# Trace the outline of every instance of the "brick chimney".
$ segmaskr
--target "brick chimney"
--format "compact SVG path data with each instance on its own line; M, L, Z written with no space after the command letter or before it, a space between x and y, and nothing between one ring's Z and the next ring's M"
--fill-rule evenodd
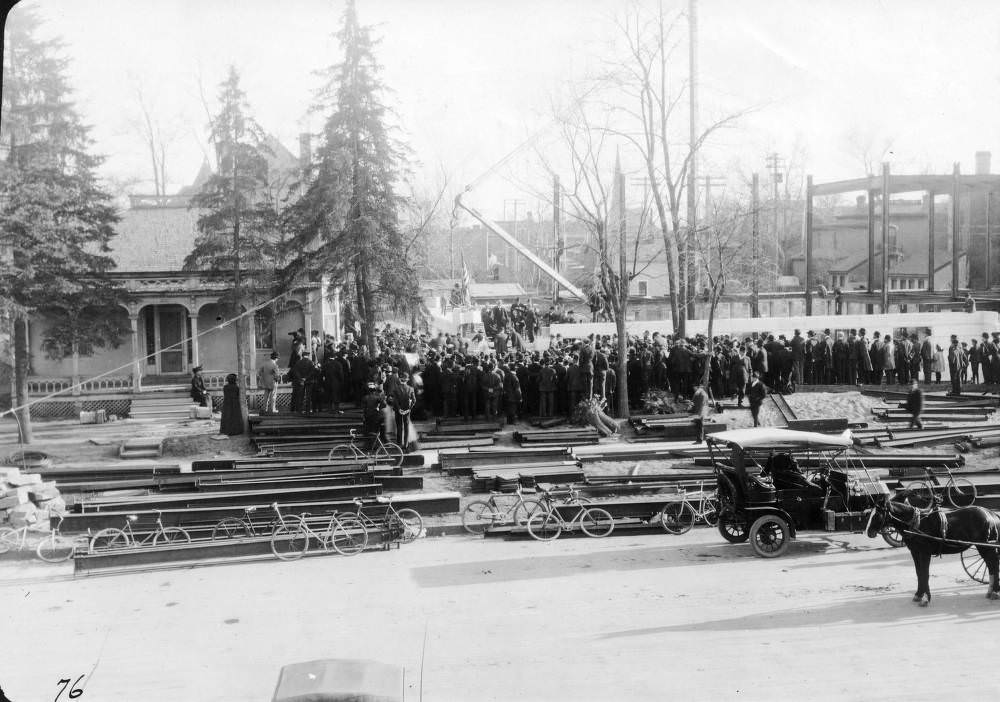
M977 151L975 154L975 171L976 175L985 175L990 174L991 166L991 151Z

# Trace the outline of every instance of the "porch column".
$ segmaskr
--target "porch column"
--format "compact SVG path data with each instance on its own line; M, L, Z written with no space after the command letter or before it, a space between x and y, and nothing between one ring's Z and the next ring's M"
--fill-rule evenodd
M138 314L133 314L129 313L129 319L131 330L131 348L133 365L132 378L132 388L133 392L139 392L141 389L142 358L140 358L138 321Z
M78 348L74 342L72 349L71 360L71 374L72 395L77 398L81 393L81 389L79 385L81 379L79 371L79 362L80 358Z
M246 352L249 356L247 368L249 377L248 382L249 389L255 390L257 387L256 364L257 353L256 352L256 313L247 316L247 348Z
M191 362L192 368L200 365L199 356L199 341L198 316L197 312L190 312L189 310L188 317L190 321L191 333Z
M303 306L305 345L305 352L308 353L311 351L312 322L312 291L306 291L305 298L305 302Z

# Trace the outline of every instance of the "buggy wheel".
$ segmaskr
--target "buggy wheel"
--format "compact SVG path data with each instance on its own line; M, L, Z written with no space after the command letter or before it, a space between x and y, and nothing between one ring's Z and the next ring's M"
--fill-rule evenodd
M898 548L904 545L902 534L897 527L889 525L885 525L880 532L880 533L885 542L894 548Z
M749 535L751 546L758 556L766 558L772 558L780 556L787 550L791 537L789 525L785 520L774 515L766 515L757 519L750 528Z
M250 538L252 535L246 523L241 519L233 517L228 517L217 523L213 529L211 539L216 540L244 538Z
M309 548L309 537L305 526L299 522L294 524L278 526L273 532L270 543L272 552L278 559L289 561L301 558Z
M743 543L747 541L749 535L745 518L731 514L720 515L718 525L718 529L723 538L732 543Z
M376 459L385 460L389 462L392 466L400 466L402 463L404 452L400 446L392 442L386 442L376 454Z
M130 543L129 537L123 530L115 528L106 528L99 531L94 535L89 544L89 548L90 552L101 551L105 551L129 547Z
M477 500L467 505L462 514L462 522L463 526L468 533L479 535L484 534L487 529L495 525L500 517L497 511L488 503L484 501Z
M602 508L585 508L579 520L581 530L588 536L598 538L609 536L614 529L615 522L611 514Z
M526 525L535 514L547 511L540 501L532 500L524 500L523 503L516 508L513 515L514 521L516 526Z
M562 519L553 511L549 511L542 513L536 513L529 521L527 526L529 534L537 540L544 541L551 541L557 539L560 535L562 531Z
M336 446L331 449L328 455L328 460L353 460L359 457L353 445L347 444L342 444Z
M693 526L695 519L695 515L693 510L687 503L679 502L666 504L657 517L662 528L669 533L678 535L690 531Z
M906 503L917 509L924 510L929 509L935 504L934 491L934 486L930 483L926 481L920 481L912 483L907 487L905 499Z
M981 555L975 549L971 549L961 552L961 560L963 568L970 578L983 584L988 584L990 581L990 576L987 565Z
M369 536L367 529L359 519L352 517L345 517L338 520L332 531L324 540L324 548L332 548L338 553L346 556L355 555L363 551L368 544Z
M954 478L949 485L947 489L947 498L951 505L957 508L969 506L973 504L977 496L976 486L966 478Z
M705 501L704 510L701 516L708 526L716 526L719 521L720 506L716 499L711 498Z
M178 527L167 527L155 535L153 541L153 545L156 546L162 543L169 544L174 544L191 543L191 538L188 532L182 528Z
M402 532L400 540L404 543L410 543L420 536L424 532L422 516L415 510L408 508L397 510L396 515L401 524Z

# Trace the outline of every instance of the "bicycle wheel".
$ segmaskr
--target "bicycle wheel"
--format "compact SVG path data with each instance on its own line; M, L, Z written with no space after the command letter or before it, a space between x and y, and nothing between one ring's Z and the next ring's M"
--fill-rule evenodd
M36 548L36 554L38 558L46 562L53 563L57 563L65 561L73 556L75 548L75 540L55 533L53 533L41 541Z
M306 527L301 524L279 525L273 532L270 543L272 551L277 558L288 561L300 559L307 551L309 546L309 535Z
M357 454L353 445L347 444L342 444L336 446L331 449L328 455L328 460L353 460L357 458Z
M975 502L977 495L977 491L975 486L972 482L965 478L954 478L950 483L947 489L947 498L951 505L957 508L969 506Z
M191 538L188 532L182 528L178 527L166 527L154 536L153 543L153 547L162 543L170 545L187 543L191 543Z
M97 532L92 538L89 544L89 548L90 552L108 551L125 548L131 545L131 541L128 535L123 530L116 528L106 528Z
M932 484L926 481L920 481L910 484L907 488L905 501L913 507L919 509L930 509L934 504L934 489Z
M976 549L970 549L965 551L961 552L961 560L963 568L970 578L980 583L987 584L990 582L990 576L987 565L982 557Z
M462 524L466 531L472 534L480 535L493 526L500 520L500 515L492 505L485 501L477 500L467 505L462 514Z
M525 500L515 508L513 516L515 524L519 526L524 525L537 513L541 513L547 511L541 502L534 500Z
M705 501L704 510L701 515L707 525L715 527L718 524L720 507L718 501L712 498L710 498Z
M396 511L397 517L402 524L402 535L400 540L404 543L410 543L420 536L423 532L423 521L421 516L415 509L405 508Z
M17 530L10 527L0 528L0 553L5 553L13 549L19 548L20 544L20 539Z
M337 520L332 530L324 541L324 546L333 548L337 553L347 556L356 555L365 549L369 540L369 534L363 523L355 517L345 517Z
M683 534L691 530L694 524L695 518L695 514L691 506L685 502L673 502L666 504L659 514L659 522L663 529L669 533L677 535Z
M608 536L613 532L615 523L614 519L610 513L604 509L603 508L585 508L582 513L579 521L581 530L587 535L591 537L600 538Z
M403 449L398 445L392 442L385 442L382 446L376 453L376 459L388 461L394 466L400 466L402 462L404 453Z
M558 538L562 532L563 524L561 517L554 511L548 511L543 513L537 513L528 521L527 528L530 535L534 538L541 541L550 541Z
M218 522L213 529L211 536L212 540L219 540L243 538L249 538L253 535L248 524L239 518L229 517Z

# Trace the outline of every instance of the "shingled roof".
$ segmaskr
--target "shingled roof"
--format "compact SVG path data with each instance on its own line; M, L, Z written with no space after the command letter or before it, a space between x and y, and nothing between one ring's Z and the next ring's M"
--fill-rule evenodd
M117 235L111 242L112 254L119 272L178 272L182 270L185 257L193 250L195 239L198 233L197 226L198 211L182 207L150 207L130 209L122 213L120 221L116 227Z

